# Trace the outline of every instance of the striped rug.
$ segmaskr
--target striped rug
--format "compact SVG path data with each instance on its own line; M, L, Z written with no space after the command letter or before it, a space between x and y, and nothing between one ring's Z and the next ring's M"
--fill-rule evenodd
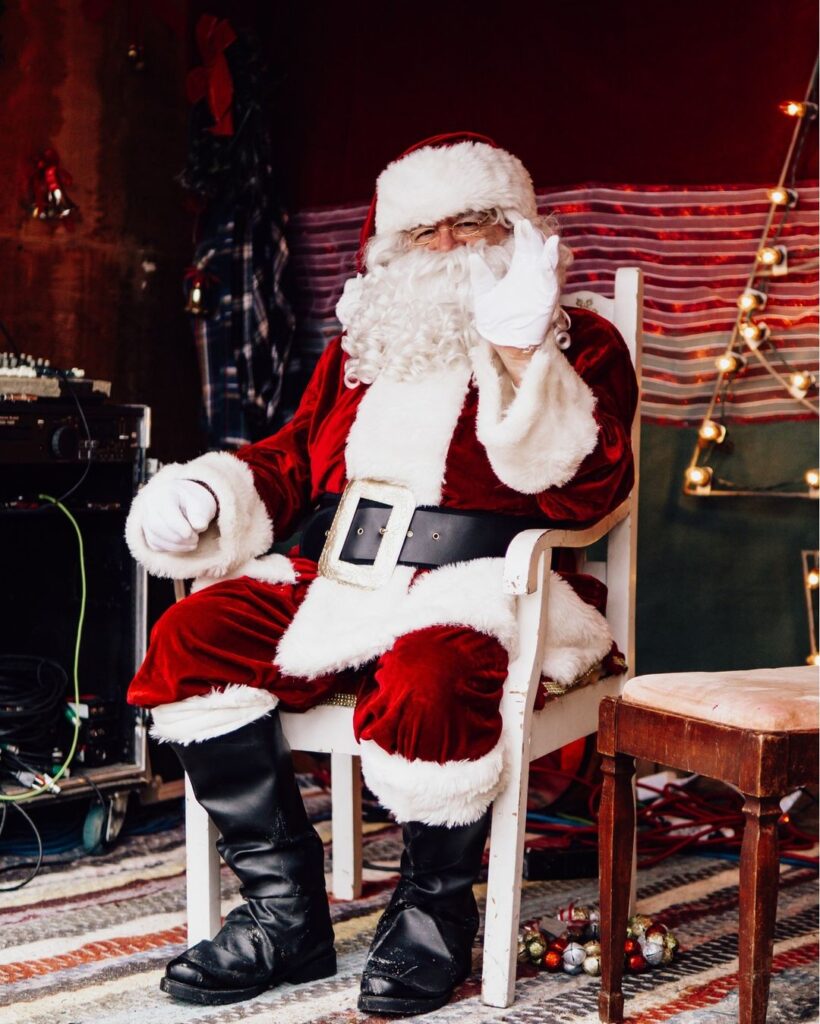
M165 962L185 948L183 837L180 829L123 840L111 854L41 873L28 887L0 897L0 1024L224 1024L247 1021L262 1024L350 1024L372 1020L356 1010L358 980L370 938L396 877L392 873L368 869L362 900L332 903L340 970L333 979L301 986L284 986L245 1003L209 1008L174 1002L157 989ZM639 909L670 925L682 944L682 954L672 965L626 979L629 1024L726 1024L737 1015L737 868L733 862L689 856L671 860L639 875ZM818 895L816 872L805 868L783 866L768 1024L794 1024L818 1020ZM548 974L520 967L514 1007L504 1010L483 1006L479 997L481 944L475 948L474 971L450 1005L422 1019L457 1024L588 1024L596 1022L597 979ZM525 882L522 901L523 919L553 915L569 902L594 903L597 897L594 881ZM365 838L365 861L378 866L396 865L399 852L398 828L372 824ZM238 903L237 883L223 868L224 911ZM329 822L318 826L329 841Z
M616 268L636 265L644 270L643 416L648 421L680 426L697 424L705 413L716 381L715 359L724 351L737 314L736 301L755 262L755 255L770 206L765 188L737 186L584 185L538 192L539 212L558 214L562 235L575 253L566 290L589 289L611 297ZM333 313L345 280L355 273L355 257L365 204L303 211L294 216L289 229L298 329L297 350L308 363L340 329ZM799 201L783 221L778 241L788 249L788 274L770 278L764 320L772 332L767 358L778 371L818 369L818 189L816 181L798 185ZM747 365L735 380L726 401L726 415L736 423L812 417L812 413L795 401L750 352Z

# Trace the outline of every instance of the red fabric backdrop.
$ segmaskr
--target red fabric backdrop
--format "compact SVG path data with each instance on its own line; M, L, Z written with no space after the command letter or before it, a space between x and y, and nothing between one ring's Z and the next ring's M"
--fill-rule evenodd
M691 0L683 5L651 0L559 0L484 4L471 0L414 0L410 2L363 0L269 3L231 0L220 9L236 22L251 21L259 31L279 72L276 119L291 208L366 199L379 169L412 142L436 132L466 129L487 133L522 157L539 187L594 181L640 183L764 183L777 176L793 125L777 108L783 98L803 97L818 49L816 0ZM816 146L802 167L803 178L817 176ZM203 9L219 12L220 4L203 2Z

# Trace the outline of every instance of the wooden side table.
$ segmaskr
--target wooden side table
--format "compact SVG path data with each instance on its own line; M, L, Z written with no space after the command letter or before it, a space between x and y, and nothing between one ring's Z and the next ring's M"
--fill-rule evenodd
M638 676L628 682L621 698L605 698L601 704L598 743L604 773L599 825L601 962L600 1020L609 1024L623 1021L623 943L626 932L635 823L632 779L636 757L731 784L743 794L746 820L740 862L739 933L739 1024L764 1024L767 1008L779 874L777 831L781 797L818 779L818 672L814 666L712 673L679 673Z

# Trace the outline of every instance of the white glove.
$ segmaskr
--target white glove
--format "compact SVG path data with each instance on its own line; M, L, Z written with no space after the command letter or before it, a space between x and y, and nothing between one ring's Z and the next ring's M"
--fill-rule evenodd
M551 324L559 297L559 284L556 271L559 261L559 237L553 234L547 240L530 221L520 220L514 226L514 250L509 270L501 280L497 279L481 255L471 252L469 259L474 305L476 330L487 340L495 345L519 348L530 348L541 344Z
M145 506L142 528L146 543L153 551L178 553L194 551L199 543L199 534L206 530L218 511L217 501L207 488L194 480L171 479L164 481L156 481Z

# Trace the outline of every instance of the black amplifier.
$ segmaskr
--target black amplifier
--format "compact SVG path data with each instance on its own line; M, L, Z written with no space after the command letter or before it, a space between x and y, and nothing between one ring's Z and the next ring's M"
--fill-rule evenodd
M83 403L80 407L71 400L38 399L34 401L0 401L0 465L23 465L63 463L135 462L148 446L150 425L147 407L139 405L118 405L103 403Z

